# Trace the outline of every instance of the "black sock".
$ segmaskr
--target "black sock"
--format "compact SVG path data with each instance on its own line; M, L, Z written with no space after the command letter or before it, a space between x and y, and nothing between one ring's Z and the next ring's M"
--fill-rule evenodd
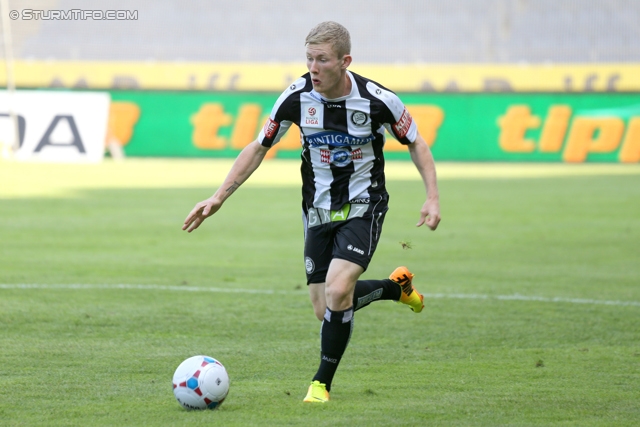
M397 284L389 279L384 279L382 280L358 280L354 289L353 306L356 311L368 305L375 300L390 300L399 301L401 294L401 287Z
M320 365L316 374L313 379L325 384L328 392L331 387L331 383L336 371L341 358L348 344L351 334L353 326L353 314L354 312L353 307L343 311L333 311L327 308L325 314L321 329L321 358Z

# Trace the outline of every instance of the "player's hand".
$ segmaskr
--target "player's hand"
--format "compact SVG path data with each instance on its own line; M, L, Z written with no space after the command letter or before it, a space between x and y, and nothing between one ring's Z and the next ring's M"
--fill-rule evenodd
M218 211L223 204L212 197L201 202L197 203L185 219L182 229L188 231L189 233L198 228L204 220Z
M439 201L437 200L428 199L424 204L420 212L420 219L416 226L419 227L425 224L432 230L436 229L441 219L440 214Z

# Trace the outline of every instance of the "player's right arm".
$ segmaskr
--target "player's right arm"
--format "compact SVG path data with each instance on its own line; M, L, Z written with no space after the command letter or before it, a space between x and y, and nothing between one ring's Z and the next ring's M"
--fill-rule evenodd
M246 146L238 156L224 182L210 198L196 204L185 220L182 229L190 232L198 228L205 219L218 211L226 199L238 189L260 165L269 149L279 141L292 124L291 111L299 111L293 103L292 95L304 89L305 85L310 84L305 78L301 77L282 93L273 107L270 115L256 140Z
M218 211L226 199L230 197L236 189L246 181L252 173L256 170L263 160L269 148L265 147L255 140L243 149L236 159L224 182L211 197L196 204L186 218L181 229L191 232L200 226L204 220Z

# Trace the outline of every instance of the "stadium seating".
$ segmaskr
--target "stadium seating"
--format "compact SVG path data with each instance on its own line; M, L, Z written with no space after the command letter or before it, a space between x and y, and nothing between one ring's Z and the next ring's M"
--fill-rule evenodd
M266 62L299 61L303 55L303 40L309 29L322 20L338 20L351 30L354 46L353 53L361 62L380 63L502 63L623 62L640 61L640 26L637 21L640 11L640 0L399 0L392 2L373 2L366 0L325 0L317 6L300 1L274 0L259 2L252 0L195 0L189 1L117 0L107 3L97 0L11 0L11 9L102 10L137 10L137 20L106 21L82 20L19 20L12 21L14 55L20 59L188 61L253 61Z

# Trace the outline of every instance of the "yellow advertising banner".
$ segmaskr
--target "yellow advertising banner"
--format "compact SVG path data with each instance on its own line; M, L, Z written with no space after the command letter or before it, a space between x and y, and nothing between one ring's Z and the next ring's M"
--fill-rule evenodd
M418 130L438 161L495 161L584 163L593 162L640 163L640 93L545 94L502 93L454 95L448 94L420 94L412 93L401 97L418 126ZM234 157L258 135L268 118L278 93L143 91L113 90L109 124L110 137L121 145L128 156ZM268 157L285 158L299 158L301 147L300 132L294 125L277 144L269 150ZM408 149L389 135L385 147L385 157L390 160L409 159Z
M210 91L261 91L280 92L299 76L307 72L303 62L287 64L277 63L204 63L182 62L95 62L69 61L15 61L14 68L16 86L22 88L52 88L56 87L98 89L183 90ZM353 63L350 70L366 76L398 92L425 93L490 92L558 92L569 93L592 92L640 92L640 63L600 64L506 65L457 64L382 65ZM6 71L3 66L0 70L0 84L6 85Z

